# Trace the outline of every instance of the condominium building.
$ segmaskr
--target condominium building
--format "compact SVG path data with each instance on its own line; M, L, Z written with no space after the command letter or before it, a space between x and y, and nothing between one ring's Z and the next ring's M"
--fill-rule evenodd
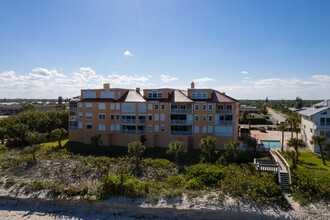
M201 138L208 136L217 137L217 149L223 149L224 144L237 139L238 135L239 106L238 101L228 96L224 93L211 89L196 89L193 82L190 89L184 90L166 88L156 89L144 89L142 93L139 88L133 89L110 88L110 84L104 84L102 89L81 90L81 95L70 100L69 133L69 140L77 142L90 143L91 137L95 135L101 135L102 145L128 146L126 145L133 141L141 141L146 147L168 147L169 143L176 140L183 141L186 147L191 148L198 148Z
M314 105L310 108L306 108L298 113L302 116L301 121L301 130L302 136L307 145L312 151L316 153L320 153L320 151L319 147L315 144L311 144L310 141L312 140L312 136L316 135L321 136L326 136L328 142L329 140L330 142L330 99L328 99Z

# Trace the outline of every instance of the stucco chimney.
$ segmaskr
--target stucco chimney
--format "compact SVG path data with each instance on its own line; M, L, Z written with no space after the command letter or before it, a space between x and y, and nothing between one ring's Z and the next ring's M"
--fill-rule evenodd
M110 89L110 83L104 83L103 86L104 89Z
M191 84L191 89L194 89L195 87L195 83L193 81Z
M138 86L136 89L136 92L140 93L140 88Z
M226 95L225 91L224 93L223 91L223 95Z

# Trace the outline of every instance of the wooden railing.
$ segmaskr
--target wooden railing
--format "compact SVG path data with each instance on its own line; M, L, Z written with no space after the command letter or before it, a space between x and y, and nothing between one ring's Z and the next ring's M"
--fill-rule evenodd
M291 177L290 167L289 166L287 162L283 156L277 151L275 151L275 152L278 157L282 162L286 168L289 176L289 181L290 185L292 184Z

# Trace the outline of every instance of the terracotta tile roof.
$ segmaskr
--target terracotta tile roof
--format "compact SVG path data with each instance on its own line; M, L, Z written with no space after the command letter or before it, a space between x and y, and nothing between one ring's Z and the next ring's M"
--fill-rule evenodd
M169 97L170 102L190 102L188 103L195 102L191 99L180 90L173 90Z
M136 90L130 90L126 92L118 101L119 102L146 102L146 101L142 96L140 93L136 92Z

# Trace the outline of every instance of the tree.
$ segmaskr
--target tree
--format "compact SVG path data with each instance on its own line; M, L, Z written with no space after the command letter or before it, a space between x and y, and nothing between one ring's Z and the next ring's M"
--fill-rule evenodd
M26 147L24 150L24 152L28 154L32 154L32 163L35 164L37 163L36 154L36 152L40 150L41 148L41 146L39 145L31 145L33 146Z
M286 125L287 124L283 123L281 124L276 128L280 131L282 131L282 142L281 151L283 154L284 148L284 132L286 129Z
M269 101L268 97L266 97L265 102L268 103Z
M330 159L330 141L328 141L325 145L324 149L325 149L326 152L327 150L327 154L329 161Z
M62 104L63 100L62 96L59 96L58 99L58 103L59 105Z
M295 151L295 159L293 161L293 168L296 168L296 165L299 161L299 149L305 147L306 145L304 141L300 139L296 138L291 138L291 139L287 141L289 142L286 144L290 147L293 147Z
M298 138L299 126L301 123L301 119L300 115L296 112L293 112L290 117L291 118L292 126L292 132L295 131L296 133L296 138Z
M300 109L302 108L303 102L302 98L301 98L298 96L296 97L295 108Z
M46 137L45 134L40 133L38 132L34 132L28 131L26 134L26 140L29 144L31 146L38 144L42 142L45 142L46 141Z
M294 126L293 125L294 121L293 123L293 119L294 118L290 117L285 120L285 124L289 125L291 129L291 138L293 138L293 128Z
M96 149L100 149L101 143L102 145L101 135L99 134L100 135L95 135L91 137L91 143Z
M324 158L323 149L324 144L325 146L326 141L326 137L324 136L320 136L314 135L312 138L312 139L310 143L313 145L313 144L317 144L319 147L321 153L321 157L323 162L323 166L324 164L326 167L326 163Z
M52 136L56 138L58 141L58 147L60 148L62 147L61 142L62 138L66 135L67 131L63 128L59 129L58 127L57 129L55 129L51 132Z
M234 162L237 162L237 158L239 153L239 151L238 147L240 146L240 142L235 140L230 143L225 144L225 148L226 152L225 153L226 157L230 160L232 157Z
M209 137L202 138L200 142L200 147L202 152L208 155L208 161L211 162L212 160L212 156L214 153L215 148L216 144L216 138L215 138L208 136Z
M179 165L180 156L185 154L187 151L188 150L184 147L184 143L180 141L174 141L169 144L169 149L167 150L167 154L174 154L175 156L175 161L176 165Z
M1 144L4 145L4 141L6 133L7 133L6 128L0 127L0 134Z
M133 157L135 158L136 171L140 170L139 169L139 166L140 158L145 151L146 149L146 147L142 145L142 143L138 141L134 142L132 142L128 144L128 154Z
M250 138L245 141L245 145L248 147L246 148L253 149L253 154L254 158L256 154L257 140L255 138Z

